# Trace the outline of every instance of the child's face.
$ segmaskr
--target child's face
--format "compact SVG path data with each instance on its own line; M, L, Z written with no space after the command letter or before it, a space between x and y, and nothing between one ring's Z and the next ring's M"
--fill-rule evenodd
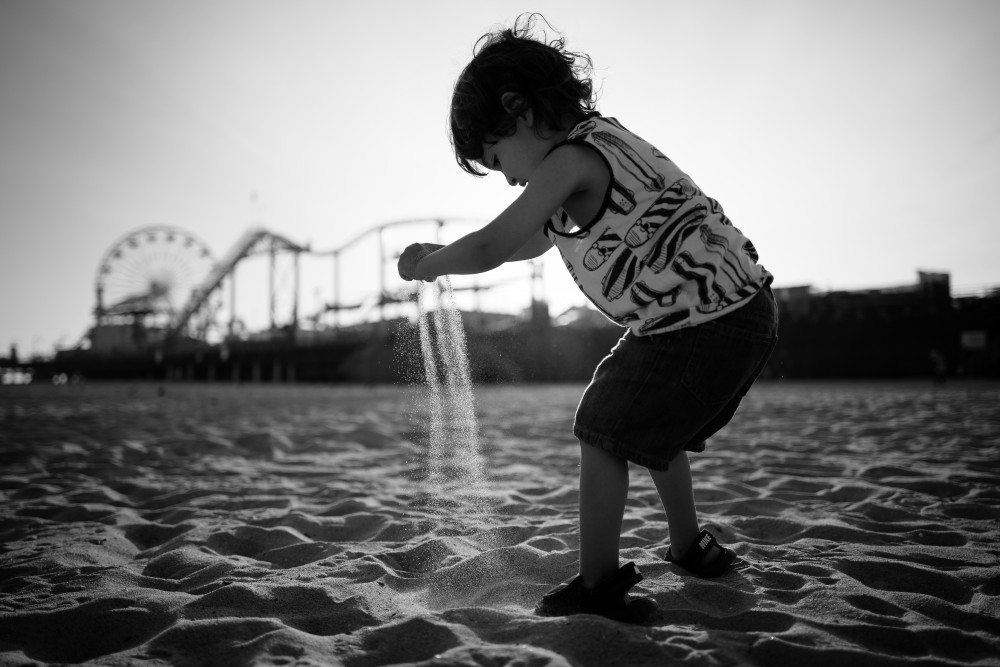
M550 137L545 132L541 138L535 133L530 110L525 117L518 118L516 129L513 134L505 137L496 137L489 135L485 136L484 151L480 162L488 169L502 172L510 185L526 185L535 169L539 166L547 154L556 143L558 138L554 136Z

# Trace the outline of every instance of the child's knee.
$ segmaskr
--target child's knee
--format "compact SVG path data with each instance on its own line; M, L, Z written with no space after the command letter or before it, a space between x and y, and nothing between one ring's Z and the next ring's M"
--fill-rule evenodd
M593 445L580 439L581 454L582 458L596 462L627 464L627 460L623 457L613 452L596 445Z

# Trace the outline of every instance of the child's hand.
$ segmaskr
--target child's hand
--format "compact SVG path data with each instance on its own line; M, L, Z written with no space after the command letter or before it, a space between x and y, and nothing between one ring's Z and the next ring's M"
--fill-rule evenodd
M400 277L406 280L411 280L418 279L431 282L436 278L433 276L418 276L416 270L418 262L425 256L444 246L439 244L425 243L417 243L409 246L404 250L399 259L397 266Z

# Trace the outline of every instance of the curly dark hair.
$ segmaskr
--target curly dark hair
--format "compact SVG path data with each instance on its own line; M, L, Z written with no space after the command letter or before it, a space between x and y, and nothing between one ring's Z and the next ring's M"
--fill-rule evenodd
M451 104L450 125L451 142L457 162L464 171L476 176L484 176L488 173L475 161L482 158L485 134L504 137L515 133L517 119L529 109L533 111L537 132L539 123L550 130L562 130L564 119L581 117L596 110L592 80L592 60L585 54L565 50L565 39L560 35L550 41L544 29L536 38L535 27L538 18L559 35L539 13L519 15L512 27L487 33L476 42L472 59L456 81ZM502 97L507 93L515 93L519 102L513 109L504 107Z

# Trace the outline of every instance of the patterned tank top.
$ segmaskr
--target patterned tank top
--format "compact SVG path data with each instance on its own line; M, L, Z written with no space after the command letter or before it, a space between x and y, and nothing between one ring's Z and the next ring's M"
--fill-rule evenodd
M704 194L668 157L609 117L591 116L574 127L564 142L591 147L603 158L611 176L601 209L592 221L573 221L561 207L545 226L545 234L559 250L572 277L589 300L610 319L641 336L675 330L712 320L745 305L758 291L773 281L772 275L757 262L758 255L752 243L727 218L718 202Z

